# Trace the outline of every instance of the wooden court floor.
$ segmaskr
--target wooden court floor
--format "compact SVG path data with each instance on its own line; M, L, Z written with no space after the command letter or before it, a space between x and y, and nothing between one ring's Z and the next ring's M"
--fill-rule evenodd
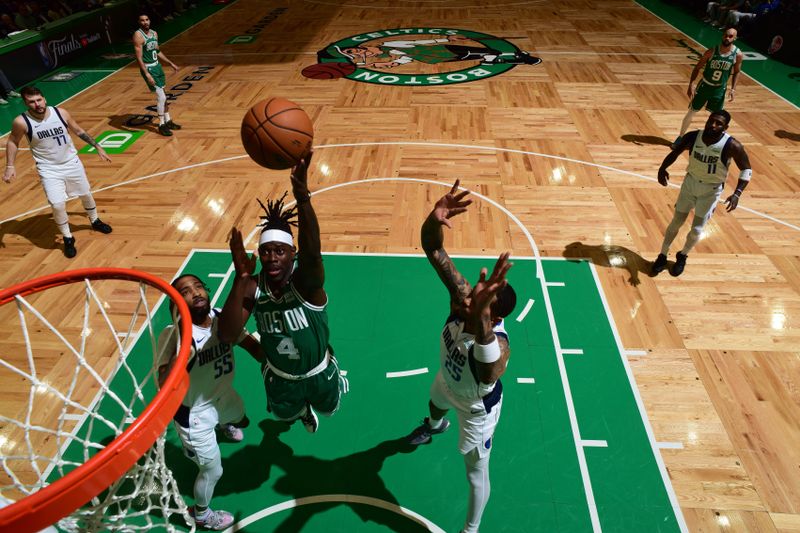
M115 228L109 237L90 231L77 201L68 204L79 256L65 259L28 151L19 154L17 182L3 186L0 207L0 286L76 267L130 267L171 279L192 248L223 248L232 224L249 233L259 221L257 198L274 197L288 188L288 171L263 170L245 157L239 138L240 119L251 104L271 96L286 96L301 105L314 120L316 153L310 179L319 218L325 252L419 254L419 226L432 204L456 178L483 196L447 235L447 249L457 254L486 255L506 250L524 257L535 253L523 225L542 257L587 257L594 261L624 348L635 353L629 359L657 441L669 444L660 450L689 531L800 532L800 192L800 110L775 93L742 74L735 101L725 105L734 117L729 132L744 144L753 165L753 179L735 213L718 209L680 277L648 274L671 216L678 189L659 187L654 177L686 110L686 87L693 64L679 40L704 48L632 1L443 0L439 2L370 0L272 2L240 0L162 46L162 50L182 68L167 85L193 78L172 105L172 117L184 127L168 140L149 130L108 165L91 155L82 155L103 219ZM300 70L317 62L318 52L355 35L371 42L397 40L395 29L415 29L414 38L430 38L430 29L455 29L487 34L544 59L540 65L520 65L499 74L464 83L401 86L344 79L306 79ZM125 128L126 120L154 103L132 64L62 104L92 134ZM385 76L415 73L433 77L480 64L469 62L405 65ZM5 353L17 343L9 309L2 309L0 348ZM65 371L56 350L40 362L43 374L56 383ZM5 391L0 397L3 414L21 408L25 398ZM249 44L223 44L257 26L267 21ZM680 183L687 160L684 155L670 168L673 182ZM73 308L51 301L48 306L61 309L64 325L74 322ZM672 254L683 244L685 229L674 242ZM692 127L703 127L702 113Z

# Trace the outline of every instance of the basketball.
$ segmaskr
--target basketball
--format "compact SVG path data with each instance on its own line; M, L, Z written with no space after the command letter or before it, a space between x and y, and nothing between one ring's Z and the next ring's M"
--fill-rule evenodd
M336 62L330 62L328 63L320 63L309 66L303 69L300 73L305 77L313 79L337 79L346 76L355 72L356 68L352 63Z
M296 104L284 98L276 97L257 102L244 116L241 127L241 139L247 153L257 164L270 169L280 170L294 167L311 150L313 138L313 125L307 114Z

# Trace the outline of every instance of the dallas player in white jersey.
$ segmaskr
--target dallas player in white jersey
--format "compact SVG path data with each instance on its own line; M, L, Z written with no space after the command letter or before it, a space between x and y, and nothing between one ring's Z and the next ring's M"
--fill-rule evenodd
M70 232L66 203L70 198L79 197L90 220L93 229L105 234L113 232L111 226L100 220L97 214L96 204L91 192L84 168L78 156L70 135L70 129L80 138L94 147L102 161L111 161L107 154L87 132L83 130L65 109L47 106L46 100L38 88L26 87L21 90L21 95L28 110L13 121L6 148L7 166L2 180L7 183L16 177L15 162L21 139L27 137L41 183L52 209L55 222L63 236L65 257L71 258L76 256L75 239Z
M666 230L661 251L652 266L652 273L656 275L667 267L667 258L670 246L692 209L694 209L694 217L683 249L677 253L675 263L668 269L671 275L678 276L684 271L687 255L697 243L722 193L727 176L730 159L734 160L740 171L735 191L725 200L728 212L736 209L740 196L752 178L752 171L749 159L741 143L726 133L731 117L726 110L711 112L703 131L698 130L688 133L665 158L658 172L658 182L666 188L669 178L667 169L678 157L682 151L688 149L690 153L686 176L682 184L672 220Z
M199 472L194 485L195 504L191 512L198 526L214 530L224 530L234 522L231 513L220 510L214 511L209 508L214 489L223 472L220 452L215 431L218 427L226 437L237 442L243 439L242 427L249 425L241 398L233 388L234 368L233 345L219 341L217 330L220 310L210 308L208 293L203 282L196 275L186 274L177 278L172 284L188 304L191 312L193 327L192 353L188 365L190 380L189 389L174 417L175 427L183 444L185 455L198 465ZM170 324L159 336L159 383L166 379L177 352L178 342L177 328ZM264 359L259 342L244 329L235 343L244 348L261 364Z
M503 325L503 318L512 312L516 302L516 295L504 277L511 266L508 252L500 256L490 277L486 279L487 269L482 269L478 282L473 288L458 271L443 246L444 236L442 226L451 227L449 219L465 211L472 200L464 200L469 191L457 192L460 184L457 180L450 192L438 201L422 226L421 239L426 255L450 293L450 314L442 331L440 343L440 368L430 389L429 416L410 436L409 443L419 445L431 441L433 435L444 432L450 425L445 416L449 409L455 409L460 424L459 449L464 458L470 488L464 533L477 533L483 511L490 496L489 461L494 431L499 420L502 403L502 385L500 378L506 369L510 352L508 338Z

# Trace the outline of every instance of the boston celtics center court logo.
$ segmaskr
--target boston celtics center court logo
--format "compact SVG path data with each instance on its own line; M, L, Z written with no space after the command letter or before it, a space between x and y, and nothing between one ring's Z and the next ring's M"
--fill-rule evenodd
M389 30L383 30L352 36L333 43L318 52L318 63L303 69L302 74L308 78L329 79L344 77L356 81L376 84L402 86L437 85L471 82L504 73L518 65L538 65L542 60L521 50L506 40L479 32L459 29L433 28L401 28Z

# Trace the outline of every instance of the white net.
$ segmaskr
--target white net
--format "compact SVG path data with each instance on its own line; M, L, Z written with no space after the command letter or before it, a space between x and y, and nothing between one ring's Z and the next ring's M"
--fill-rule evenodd
M126 430L148 406L157 393L156 337L171 318L163 293L141 282L109 279L58 286L24 297L17 295L14 302L0 307L0 478L0 499L7 504L33 494L86 463ZM54 525L62 531L107 531L194 530L194 523L164 457L164 433L126 474L74 513Z

